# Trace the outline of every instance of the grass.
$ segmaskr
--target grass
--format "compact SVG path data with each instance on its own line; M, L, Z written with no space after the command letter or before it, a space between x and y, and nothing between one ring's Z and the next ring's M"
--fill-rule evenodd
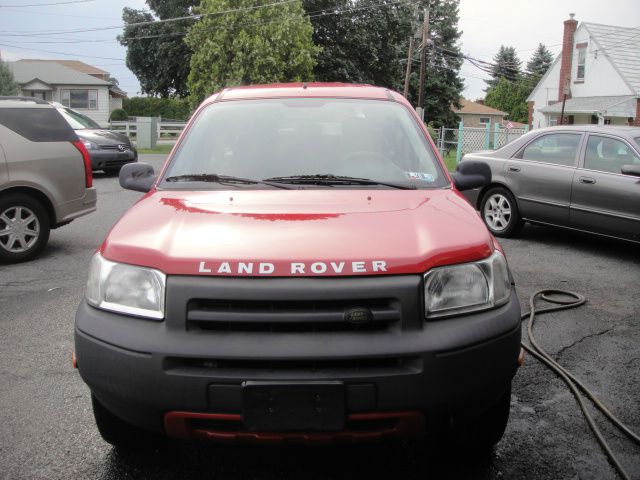
M157 144L155 149L146 149L138 148L137 150L139 154L168 154L171 150L173 148L173 144Z
M457 165L456 162L456 150L452 148L443 158L443 159L448 170L451 172L455 171Z

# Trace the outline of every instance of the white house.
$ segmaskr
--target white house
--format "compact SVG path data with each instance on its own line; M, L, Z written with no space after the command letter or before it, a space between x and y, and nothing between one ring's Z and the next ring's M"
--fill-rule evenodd
M15 79L21 85L21 96L31 96L57 102L81 112L103 126L108 126L110 113L117 108L122 108L122 98L127 95L109 80L109 73L78 61L66 60L36 60L24 59L9 63Z
M562 51L539 82L527 99L529 110L529 123L533 129L560 124L593 124L640 125L640 29L581 22L579 26L572 13L570 20L565 20ZM560 120L564 99L564 118Z

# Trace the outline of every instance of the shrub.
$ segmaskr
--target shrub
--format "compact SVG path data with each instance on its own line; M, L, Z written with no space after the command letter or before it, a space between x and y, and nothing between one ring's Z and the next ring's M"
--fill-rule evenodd
M128 119L128 115L126 111L123 109L116 109L114 110L113 110L110 116L110 121L124 121Z

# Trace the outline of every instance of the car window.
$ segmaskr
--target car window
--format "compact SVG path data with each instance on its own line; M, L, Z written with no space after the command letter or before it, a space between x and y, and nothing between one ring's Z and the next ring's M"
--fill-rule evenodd
M53 108L0 108L0 124L31 141L39 142L75 141L78 139L75 133L61 117L59 113Z
M85 129L101 129L100 125L88 117L68 108L57 108L60 113L74 130Z
M522 159L567 166L574 166L576 154L581 136L580 134L566 133L544 135L535 140L525 147L521 155Z
M640 147L640 137L635 137L634 140L636 144Z
M287 98L281 99L247 100L215 103L205 107L195 119L184 138L168 169L166 177L199 174L214 174L263 179L280 176L324 174L365 178L380 181L406 183L428 188L447 186L449 182L424 134L405 107L395 102L371 100L318 98ZM163 187L174 188L175 184L165 183Z
M620 140L614 138L594 135L590 135L587 144L585 155L584 168L598 171L614 173L621 173L622 166L628 164L636 164L640 165L640 160L637 155L627 144Z

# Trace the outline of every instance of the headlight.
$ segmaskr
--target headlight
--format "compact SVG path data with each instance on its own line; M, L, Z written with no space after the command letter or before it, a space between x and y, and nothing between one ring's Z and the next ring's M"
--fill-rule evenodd
M511 287L507 264L503 255L497 249L491 256L484 260L471 263L435 268L425 274L425 311L427 318L436 318L492 308L505 304L510 297Z
M83 143L85 147L87 150L91 150L98 149L98 145L92 142L87 140L83 140Z
M100 253L96 253L91 260L85 297L88 303L97 308L143 317L155 319L164 319L164 306L166 275L158 270L108 261L102 257Z

